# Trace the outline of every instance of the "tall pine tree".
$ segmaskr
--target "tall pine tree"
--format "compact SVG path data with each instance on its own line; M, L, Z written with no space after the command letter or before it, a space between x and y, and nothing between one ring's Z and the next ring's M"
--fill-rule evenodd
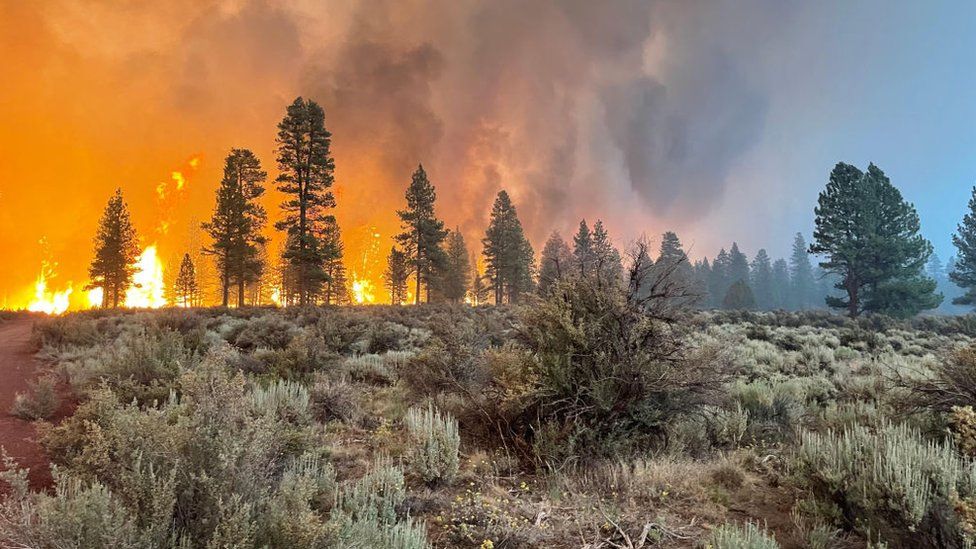
M469 260L469 254L462 234L458 227L447 235L444 252L445 258L445 265L438 277L438 286L439 294L446 300L452 303L460 303L467 293L471 270Z
M419 304L422 300L421 293L423 287L427 288L427 301L430 300L430 284L434 273L444 265L444 255L440 245L449 232L444 229L444 223L436 217L434 209L436 193L423 168L419 165L406 192L407 208L396 212L400 218L403 231L395 237L401 248L407 255L413 268L415 280L415 303Z
M593 260L593 273L600 284L612 287L620 286L623 281L623 266L620 252L614 247L608 234L601 220L597 220L594 226L592 234Z
M521 295L532 288L532 274L533 250L524 233L515 208L505 190L499 192L493 205L489 226L482 241L484 256L487 268L486 275L493 291L496 304L517 302Z
M953 263L949 276L952 281L965 292L951 301L955 304L976 306L976 187L973 187L968 204L968 210L961 223L957 226L957 230L952 239L958 253Z
M101 218L95 240L95 254L89 269L90 284L87 289L102 288L102 307L106 308L110 307L115 308L123 304L135 270L135 262L139 253L136 235L120 188L110 199Z
M786 261L782 258L776 260L772 266L772 300L770 308L775 309L787 309L789 305L791 289L791 282L789 272L789 267Z
M798 232L795 235L789 264L791 285L790 292L790 298L787 306L792 309L801 310L811 308L819 305L818 299L822 299L817 290L807 244L802 234Z
M573 253L575 269L580 276L589 276L592 272L596 257L593 240L593 236L585 220L580 221L579 228L573 239Z
M266 222L266 211L257 201L264 193L263 183L268 175L261 168L260 161L249 149L233 149L225 160L223 177L217 191L216 205L210 221L202 225L213 240L212 245L203 252L214 256L220 275L223 307L229 304L229 290L232 285L237 285L237 305L243 307L245 286L256 281L260 276L264 266L260 254L260 248L266 242L261 232Z
M809 251L826 256L820 265L827 272L840 277L835 287L846 292L846 298L828 296L827 303L830 307L846 309L849 316L854 317L865 311L907 316L938 306L943 297L935 293L936 283L924 275L923 269L932 251L931 244L919 234L919 219L914 207L906 201L881 170L872 163L865 173L850 164L838 163L833 170L825 190L820 193L816 210L814 241Z
M765 249L760 249L757 253L752 262L750 268L750 280L754 295L757 307L762 310L766 310L773 309L775 300L773 286L773 276L771 260Z
M278 190L288 196L281 206L284 216L275 226L288 234L283 256L290 266L290 274L299 305L313 305L327 276L324 269L325 259L335 254L320 241L322 224L329 210L336 205L331 189L334 181L334 162L330 153L331 135L325 128L324 111L316 102L298 97L287 109L286 115L278 125L277 144Z

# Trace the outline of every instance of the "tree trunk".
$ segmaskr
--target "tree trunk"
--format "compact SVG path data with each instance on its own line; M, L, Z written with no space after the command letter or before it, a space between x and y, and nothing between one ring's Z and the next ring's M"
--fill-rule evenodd
M242 279L238 284L238 308L245 306L245 283Z

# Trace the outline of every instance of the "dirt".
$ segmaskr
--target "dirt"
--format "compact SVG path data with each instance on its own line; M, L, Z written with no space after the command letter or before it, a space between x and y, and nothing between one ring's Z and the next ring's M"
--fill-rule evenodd
M28 477L31 487L38 490L50 487L52 482L48 460L42 448L36 439L36 429L33 422L22 420L10 414L10 410L18 393L27 392L30 383L42 373L42 365L35 359L30 339L34 320L30 318L20 318L0 323L0 446L23 467L29 468L30 472ZM63 417L65 410L63 405L54 418Z

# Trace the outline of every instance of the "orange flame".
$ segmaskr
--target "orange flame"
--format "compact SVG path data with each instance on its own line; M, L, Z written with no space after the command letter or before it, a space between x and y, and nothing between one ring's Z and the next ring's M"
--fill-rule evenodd
M374 285L371 281L364 279L358 279L354 273L352 284L352 292L354 301L359 304L374 303L376 301Z
M46 261L44 261L39 275L35 282L34 289L34 298L28 305L27 310L35 312L42 312L48 314L62 314L68 309L71 295L73 291L70 281L67 288L62 291L49 291L47 287L49 278L54 276L54 267Z

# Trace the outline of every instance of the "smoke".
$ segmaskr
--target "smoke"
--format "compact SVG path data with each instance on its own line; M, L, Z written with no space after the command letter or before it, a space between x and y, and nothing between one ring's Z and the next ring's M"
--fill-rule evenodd
M8 236L31 226L72 257L62 261L78 280L83 278L97 213L116 186L122 185L137 220L152 217L156 184L191 154L204 160L173 227L208 216L221 162L231 147L252 147L272 173L275 125L296 95L308 96L323 105L336 159L338 215L347 236L368 225L387 238L398 229L394 212L418 163L423 163L439 194L439 213L451 227L460 226L476 250L495 194L504 187L512 196L531 240L539 246L551 230L571 231L580 218L602 218L620 240L700 220L722 202L728 174L760 136L767 108L753 65L763 43L789 8L774 0L738 2L677 2L670 0L396 0L289 1L225 0L125 4L56 0L32 7L15 3L3 7L0 61L16 70L0 94L0 113L18 129L0 137L13 162L0 166L0 181L27 181L78 204L70 227L56 210L28 218L35 195L11 186L1 197L9 203L0 219L0 248L17 248ZM164 253L180 255L187 244L160 243ZM30 273L6 278L7 285L20 286ZM277 197L270 192L268 210L274 215ZM350 241L346 252L356 257L358 244Z

